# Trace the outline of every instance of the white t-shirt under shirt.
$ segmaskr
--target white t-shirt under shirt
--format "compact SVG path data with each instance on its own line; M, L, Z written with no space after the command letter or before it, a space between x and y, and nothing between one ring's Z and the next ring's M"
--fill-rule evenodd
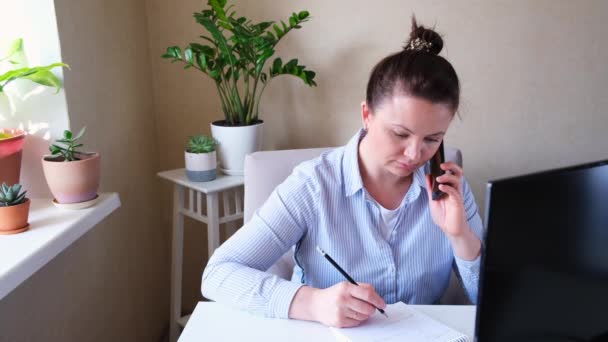
M381 218L379 221L379 229L384 239L388 240L391 232L394 228L397 221L397 217L399 210L403 204L403 200L398 207L392 210L385 208L381 205L371 196L366 192L366 197L380 209Z

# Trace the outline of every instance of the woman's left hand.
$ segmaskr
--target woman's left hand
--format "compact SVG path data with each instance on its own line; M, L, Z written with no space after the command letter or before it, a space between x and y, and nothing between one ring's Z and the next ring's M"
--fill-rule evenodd
M455 163L451 162L446 162L441 165L441 169L447 172L439 177L437 180L440 184L438 189L445 193L437 200L431 200L432 196L431 175L426 174L426 185L427 191L430 201L429 205L433 221L439 226L448 237L458 237L463 235L468 229L461 190L461 181L463 173L462 169Z

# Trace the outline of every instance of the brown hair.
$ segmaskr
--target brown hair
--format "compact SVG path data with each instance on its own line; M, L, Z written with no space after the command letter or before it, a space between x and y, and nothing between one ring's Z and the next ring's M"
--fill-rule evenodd
M448 105L455 113L458 108L460 93L460 87L458 77L452 65L444 58L438 55L443 47L443 41L440 35L433 30L417 25L415 17L412 17L412 29L408 40L402 51L388 56L381 60L373 69L367 86L366 101L372 111L380 105L387 97L391 96L398 90L406 94L436 103L442 103Z

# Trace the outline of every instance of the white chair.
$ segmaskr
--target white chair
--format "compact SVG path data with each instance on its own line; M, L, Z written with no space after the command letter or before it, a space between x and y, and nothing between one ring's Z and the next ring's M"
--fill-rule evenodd
M269 151L256 152L246 156L244 168L244 222L248 222L255 211L262 205L277 186L290 175L294 167L302 162L316 157L330 148L315 148L311 149L304 149ZM461 286L453 271L448 289L439 302L445 304L468 304L468 300ZM268 271L290 281L294 266L293 253L291 249L273 265ZM462 155L459 149L445 148L445 154L446 160L454 161L462 167Z

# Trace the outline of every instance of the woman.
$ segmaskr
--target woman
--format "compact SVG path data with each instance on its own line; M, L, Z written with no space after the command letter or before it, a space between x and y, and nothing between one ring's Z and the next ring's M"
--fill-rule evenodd
M214 253L203 274L202 292L205 297L266 316L317 321L330 326L344 327L355 326L366 320L376 309L395 302L430 304L436 302L446 289L452 267L456 271L470 299L476 299L479 270L482 225L473 196L459 166L448 161L440 166L447 173L439 177L440 190L447 194L438 200L430 200L430 176L424 174L424 166L438 149L459 105L459 80L451 64L438 55L444 43L436 32L417 25L413 18L412 33L403 51L386 57L375 66L368 82L366 100L361 105L363 128L344 146L323 154L319 158L300 164L274 192L248 223ZM296 264L291 282L264 272L292 246ZM315 251L317 245L333 257L361 286L352 285L328 262Z

